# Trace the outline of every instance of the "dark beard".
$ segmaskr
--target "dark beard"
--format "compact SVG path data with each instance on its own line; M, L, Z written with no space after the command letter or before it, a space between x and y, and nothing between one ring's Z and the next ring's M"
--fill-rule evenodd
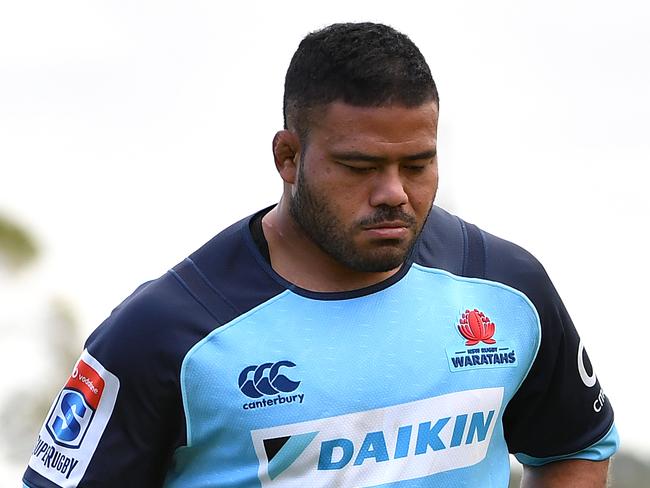
M355 229L368 225L378 224L386 221L397 220L404 222L412 229L416 228L416 219L399 208L386 206L377 207L375 214L357 223L349 229L345 229L325 197L314 192L306 181L303 171L298 171L295 194L289 204L290 214L310 239L323 251L348 268L363 272L386 272L400 267L406 259L415 243L420 230L418 228L411 239L405 243L398 240L386 240L372 249L365 251L358 249L354 241Z

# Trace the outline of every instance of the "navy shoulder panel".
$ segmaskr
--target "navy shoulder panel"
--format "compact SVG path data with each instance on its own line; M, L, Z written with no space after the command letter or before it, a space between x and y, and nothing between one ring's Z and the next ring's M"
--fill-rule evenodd
M198 299L221 323L225 323L242 314L282 292L286 289L269 271L270 267L266 262L254 243L249 227L251 219L256 216L250 216L234 224L219 234L194 253L189 258L174 269L180 278L192 289Z
M438 207L433 207L425 225L414 256L414 261L421 265L445 270L459 276L472 277L483 277L485 272L485 248L481 231L474 225L466 222Z
M152 378L158 383L165 383L178 373L182 359L190 348L213 330L284 290L258 263L259 253L254 252L246 239L252 240L246 226L249 219L245 219L223 231L186 259L160 278L142 285L113 311L108 319L93 332L87 342L87 348L108 370L141 375L168 375Z
M431 211L419 239L414 255L414 262L429 267L443 269L457 275L464 275L463 265L466 253L466 241L463 231L463 222L458 218L439 208L434 206Z
M517 245L488 233L469 223L435 206L424 229L415 254L415 262L424 266L442 269L460 276L485 279L507 285L523 293L533 302L541 317L549 307L558 305L559 296L541 263L529 252Z
M484 278L506 284L523 292L532 299L531 295L536 296L535 288L546 283L540 283L539 276L547 277L540 263L526 250L510 242L492 235L438 207L433 207L423 231L415 252L414 261L424 266L442 269L459 276L479 278Z

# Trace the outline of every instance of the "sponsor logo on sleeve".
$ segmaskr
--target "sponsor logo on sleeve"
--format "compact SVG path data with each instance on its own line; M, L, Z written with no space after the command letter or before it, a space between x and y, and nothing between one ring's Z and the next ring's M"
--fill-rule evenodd
M52 406L40 433L29 463L30 468L64 488L76 486L83 475L112 413L119 388L119 380L85 350L63 388Z
M504 388L489 388L458 392L403 404L333 417L251 431L254 448L259 461L258 476L262 487L286 487L369 486L421 478L445 471L471 466L485 459L495 426L499 421Z
M48 432L57 445L72 448L79 448L86 432L92 421L105 387L105 382L96 370L80 359L74 368L71 376L59 395L45 425Z
M584 385L588 388L595 387L598 381L581 339L578 346L577 361L578 373ZM601 412L606 403L607 399L602 388L599 388L598 394L593 403L593 410L597 413ZM587 367L585 364L585 358L590 370L591 368L591 373L587 373Z
M470 310L468 309L460 316L456 329L465 342L457 347L450 347L446 349L450 371L454 372L467 370L489 368L516 367L518 363L516 352L509 342L495 339L496 325L481 311L477 309Z
M597 377L593 368L591 374L587 373L585 363L585 359L586 353L582 341L580 341L578 349L577 359L578 371L581 379L585 386L589 388L594 387L597 381ZM587 358L588 363L589 361L589 366L591 367L588 357Z

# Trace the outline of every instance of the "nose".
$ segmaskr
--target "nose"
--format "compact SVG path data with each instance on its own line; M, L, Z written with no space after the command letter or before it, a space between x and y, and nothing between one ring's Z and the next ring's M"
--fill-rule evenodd
M383 168L375 174L374 180L370 196L370 205L374 207L384 205L392 207L397 207L408 203L408 196L404 187L404 183L400 174L399 167L390 165Z

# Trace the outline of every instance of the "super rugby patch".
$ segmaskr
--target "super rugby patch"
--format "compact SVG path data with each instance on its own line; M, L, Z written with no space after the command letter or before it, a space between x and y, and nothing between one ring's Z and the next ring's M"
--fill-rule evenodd
M76 364L68 380L52 405L41 431L29 462L30 468L64 488L76 486L84 474L113 411L119 388L119 379L107 370L91 355L85 350Z

